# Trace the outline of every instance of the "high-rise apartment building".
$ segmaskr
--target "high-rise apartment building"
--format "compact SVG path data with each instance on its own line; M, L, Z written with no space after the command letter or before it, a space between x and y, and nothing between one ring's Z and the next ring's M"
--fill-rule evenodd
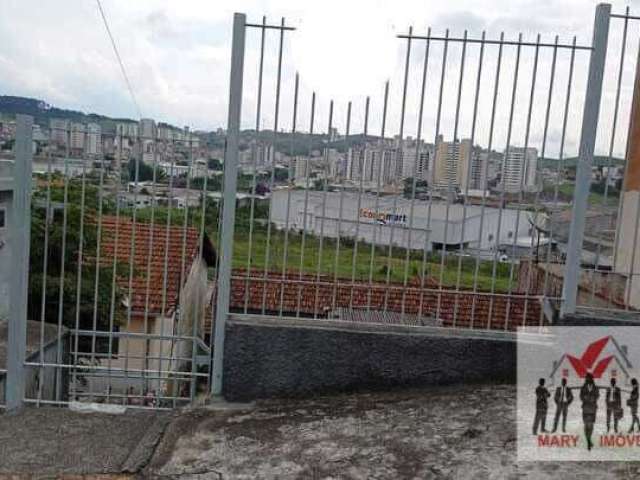
M85 147L85 140L86 128L84 124L74 122L70 124L70 147L72 151L83 152Z
M536 185L537 153L537 149L530 147L527 148L510 146L505 151L504 157L503 174L503 183L504 191L508 193L517 193L523 191L529 191L535 189Z
M436 142L434 168L435 185L441 188L452 189L456 188L465 189L471 169L472 151L473 151L471 140L465 139L459 141L447 142L443 141L443 137L441 135Z
M102 131L100 125L95 123L89 123L86 127L86 135L85 150L88 155L99 155L102 150L101 145L102 147L101 136Z
M64 119L60 119L52 118L49 123L50 131L50 141L54 144L61 146L67 146L68 142L68 137L69 121Z

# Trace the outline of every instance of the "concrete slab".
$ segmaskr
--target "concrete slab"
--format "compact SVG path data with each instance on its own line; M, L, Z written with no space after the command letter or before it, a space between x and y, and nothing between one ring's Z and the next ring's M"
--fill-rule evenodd
M15 415L0 415L0 475L47 476L97 474L116 474L138 471L147 464L165 427L171 418L172 414L130 410L120 415L93 413L78 413L62 408L28 408Z
M177 478L292 479L314 478L321 479L403 478L438 479L544 479L559 478L604 479L627 479L640 477L640 464L628 463L585 464L567 463L542 463L516 464L515 439L515 387L506 385L466 385L400 392L335 396L302 401L276 401L260 402L250 411L217 411L195 410L177 417L168 428L144 474Z

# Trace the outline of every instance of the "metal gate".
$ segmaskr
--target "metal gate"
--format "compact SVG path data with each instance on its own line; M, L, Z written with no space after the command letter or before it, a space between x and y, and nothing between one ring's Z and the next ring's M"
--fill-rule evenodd
M598 242L591 274L584 260L585 224L589 225L590 184L598 131L611 131L606 168L611 166L621 136L617 118L624 115L623 60L627 55L627 25L638 17L611 14L609 4L597 6L592 45L552 38L425 31L410 29L396 40L404 47L402 64L376 95L340 102L311 91L287 54L297 32L285 23L248 23L244 14L234 16L228 123L224 139L143 119L109 126L60 121L36 128L31 118L18 116L11 196L11 311L8 324L7 405L14 409L23 403L56 404L84 401L126 404L138 408L169 408L192 402L199 393L222 393L225 322L230 318L282 318L403 325L508 336L521 326L543 328L583 305L582 277L602 275L603 242ZM624 24L612 123L597 130L602 94L608 95L606 70L610 19L620 17ZM611 193L608 178L601 197L606 204ZM213 161L217 151L224 162Z

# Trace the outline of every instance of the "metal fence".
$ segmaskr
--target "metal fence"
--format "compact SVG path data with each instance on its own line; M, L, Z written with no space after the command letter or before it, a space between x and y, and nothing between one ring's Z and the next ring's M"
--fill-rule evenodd
M200 392L221 393L225 321L230 317L270 316L331 321L425 326L508 335L520 326L545 327L564 315L586 308L633 311L639 199L614 181L631 178L631 153L621 162L616 158L627 138L620 124L630 114L627 76L636 53L627 47L630 24L639 17L611 14L609 4L596 7L593 43L516 36L409 30L398 37L403 64L375 95L343 102L319 96L295 70L289 51L297 32L284 21L249 23L241 13L234 16L228 123L225 134L205 134L144 120L106 125L58 121L36 128L28 117L18 117L11 197L11 255L0 256L10 266L11 303L8 325L7 404L66 404L73 401L120 403L139 408L169 408L192 402ZM620 49L611 46L620 34Z
M62 404L78 401L117 403L137 408L169 408L190 403L199 392L208 391L210 349L207 317L211 317L215 282L221 161L203 156L204 142L187 128L180 129L148 120L102 124L52 120L49 126L34 127L31 117L18 116L14 167L6 171L12 202L2 206L17 220L11 226L16 235L4 259L14 267L7 275L11 292L7 365L10 373L20 371L25 385L7 384L7 403Z

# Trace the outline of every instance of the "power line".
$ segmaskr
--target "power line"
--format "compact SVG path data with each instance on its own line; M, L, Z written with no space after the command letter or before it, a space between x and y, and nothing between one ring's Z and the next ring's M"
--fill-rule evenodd
M118 50L113 36L103 9L101 4L101 0L96 0L102 18L111 43L115 54L119 63L121 71L130 94L133 102L140 118L142 118L142 114L133 89L125 68L124 64Z

